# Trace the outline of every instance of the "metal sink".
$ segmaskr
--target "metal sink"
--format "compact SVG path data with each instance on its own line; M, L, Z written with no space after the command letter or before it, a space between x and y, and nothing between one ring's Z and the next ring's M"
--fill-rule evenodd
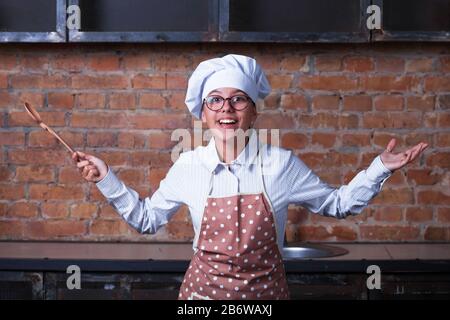
M283 253L282 253L284 260L296 260L300 259L321 258L332 257L347 254L349 250L335 246L319 244L300 243L296 244L294 243L288 246L283 248Z

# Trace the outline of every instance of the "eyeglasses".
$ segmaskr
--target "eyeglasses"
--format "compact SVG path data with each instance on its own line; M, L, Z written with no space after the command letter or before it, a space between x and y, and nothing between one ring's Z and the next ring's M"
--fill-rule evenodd
M240 111L245 109L251 103L249 102L253 102L251 98L247 96L243 95L236 95L228 98L224 98L220 96L214 95L213 96L209 96L204 99L203 101L210 110L214 111L218 111L222 109L224 105L226 100L229 100L230 104L235 110Z

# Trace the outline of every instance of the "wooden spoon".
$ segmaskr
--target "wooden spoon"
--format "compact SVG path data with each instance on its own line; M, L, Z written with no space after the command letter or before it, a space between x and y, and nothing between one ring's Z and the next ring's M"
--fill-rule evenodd
M55 137L73 154L74 150L55 132L43 122L38 112L29 103L25 102L24 105L28 113L33 119L36 123Z

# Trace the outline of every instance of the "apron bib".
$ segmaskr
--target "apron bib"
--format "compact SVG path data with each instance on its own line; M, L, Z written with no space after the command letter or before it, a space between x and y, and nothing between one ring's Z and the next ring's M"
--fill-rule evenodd
M204 211L196 251L191 261L180 289L179 299L183 300L208 299L230 299L234 300L247 299L289 299L289 292L283 262L277 243L277 237L274 218L264 187L260 154L258 151L258 164L261 187L262 192L254 194L241 194L225 197L210 197L212 189L213 173L210 189Z

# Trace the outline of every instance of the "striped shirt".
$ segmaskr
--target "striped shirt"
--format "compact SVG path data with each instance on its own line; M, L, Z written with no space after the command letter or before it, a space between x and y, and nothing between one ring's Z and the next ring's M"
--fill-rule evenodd
M239 193L260 193L264 187L274 212L278 246L282 249L289 203L302 206L314 213L339 218L359 214L368 204L371 199L379 193L384 182L393 173L383 165L380 156L376 157L367 169L361 171L346 185L335 188L322 181L305 163L290 150L259 142L256 134L251 134L247 145L235 160L228 164L221 162L212 137L207 147L200 146L191 151L183 152L170 169L152 196L141 199L136 191L125 185L109 168L107 175L100 181L95 184L108 202L133 228L142 233L155 233L160 227L168 222L181 205L186 205L189 209L195 233L193 248L197 250L197 241L200 230L202 217L208 194L213 197L221 197L235 195ZM263 186L259 183L257 158L258 149L261 153L263 180Z

